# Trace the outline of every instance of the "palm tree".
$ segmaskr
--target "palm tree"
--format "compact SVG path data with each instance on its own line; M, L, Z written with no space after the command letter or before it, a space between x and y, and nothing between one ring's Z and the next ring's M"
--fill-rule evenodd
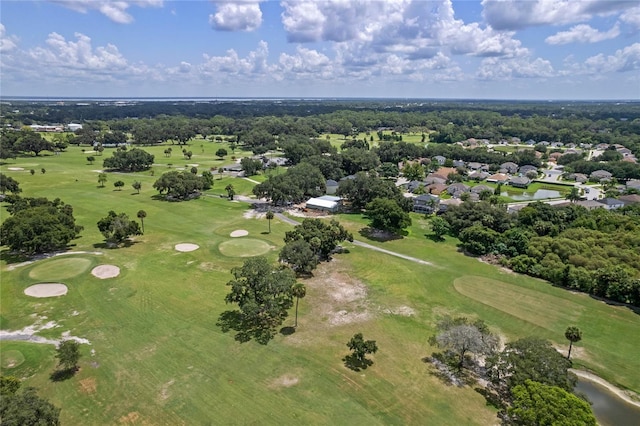
M570 357L571 352L572 348L572 344L578 342L582 339L582 334L581 330L577 327L573 326L571 326L566 329L565 333L565 337L570 341L570 345L567 357L568 360Z
M142 229L142 233L144 233L144 219L147 215L147 214L144 210L140 210L137 212L137 216L141 221Z
M295 283L292 287L291 291L293 296L296 297L295 323L293 327L297 327L298 311L298 303L300 298L304 298L306 295L306 288L304 284L300 283Z
M107 175L104 173L100 173L98 176L98 182L100 183L101 187L104 187L104 185L107 180Z
M271 233L271 224L270 226L271 221L274 217L274 213L270 210L266 212L266 219L268 220L269 226L269 233Z

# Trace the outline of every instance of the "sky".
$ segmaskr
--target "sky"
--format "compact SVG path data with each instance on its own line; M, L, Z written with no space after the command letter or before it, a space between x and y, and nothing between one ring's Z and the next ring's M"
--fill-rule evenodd
M597 0L385 0L260 1L68 0L1 0L0 5L0 96L99 97L312 97L433 98L554 100L559 99L640 99L640 1Z

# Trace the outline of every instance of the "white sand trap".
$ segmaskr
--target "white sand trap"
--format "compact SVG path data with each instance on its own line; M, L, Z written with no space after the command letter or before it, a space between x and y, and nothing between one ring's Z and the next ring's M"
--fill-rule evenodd
M100 265L92 269L91 273L96 277L101 279L105 279L117 277L120 273L120 268L116 266L112 265Z
M175 250L176 250L180 252L189 252L197 250L200 247L196 244L188 243L183 243L175 245Z
M66 285L59 283L42 283L40 284L36 284L29 287L24 290L24 293L29 296L39 298L56 297L66 295L68 291L68 289Z
M8 170L11 171L22 171L25 169L21 167L9 167Z
M237 237L241 237L246 236L250 233L248 231L244 230L236 230L230 233L231 238L232 237L236 238Z

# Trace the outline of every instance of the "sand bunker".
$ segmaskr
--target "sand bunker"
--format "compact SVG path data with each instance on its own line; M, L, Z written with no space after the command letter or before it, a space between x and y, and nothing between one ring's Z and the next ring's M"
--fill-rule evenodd
M68 291L68 289L66 285L59 283L39 283L41 284L36 284L29 287L24 290L24 293L29 296L39 298L56 297L66 295Z
M236 230L230 233L230 237L235 237L233 238L246 236L250 233L248 231L244 230Z
M200 247L196 244L188 243L183 243L179 244L175 244L175 250L181 252L189 252L197 250Z
M9 167L8 170L11 171L22 171L25 169L21 167Z
M119 275L120 271L119 267L112 265L100 265L92 269L91 273L96 277L101 279L105 279L117 277Z

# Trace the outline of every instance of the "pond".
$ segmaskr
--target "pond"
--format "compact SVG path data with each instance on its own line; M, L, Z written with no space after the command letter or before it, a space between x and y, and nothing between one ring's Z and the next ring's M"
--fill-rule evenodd
M597 383L579 377L575 392L585 394L592 404L593 411L599 424L603 426L635 426L640 425L640 408L621 399L605 387Z
M539 189L533 193L526 192L526 191L521 194L511 194L505 191L501 192L500 196L508 197L516 201L520 201L537 200L553 198L561 198L562 194L558 191L554 190L543 189Z

